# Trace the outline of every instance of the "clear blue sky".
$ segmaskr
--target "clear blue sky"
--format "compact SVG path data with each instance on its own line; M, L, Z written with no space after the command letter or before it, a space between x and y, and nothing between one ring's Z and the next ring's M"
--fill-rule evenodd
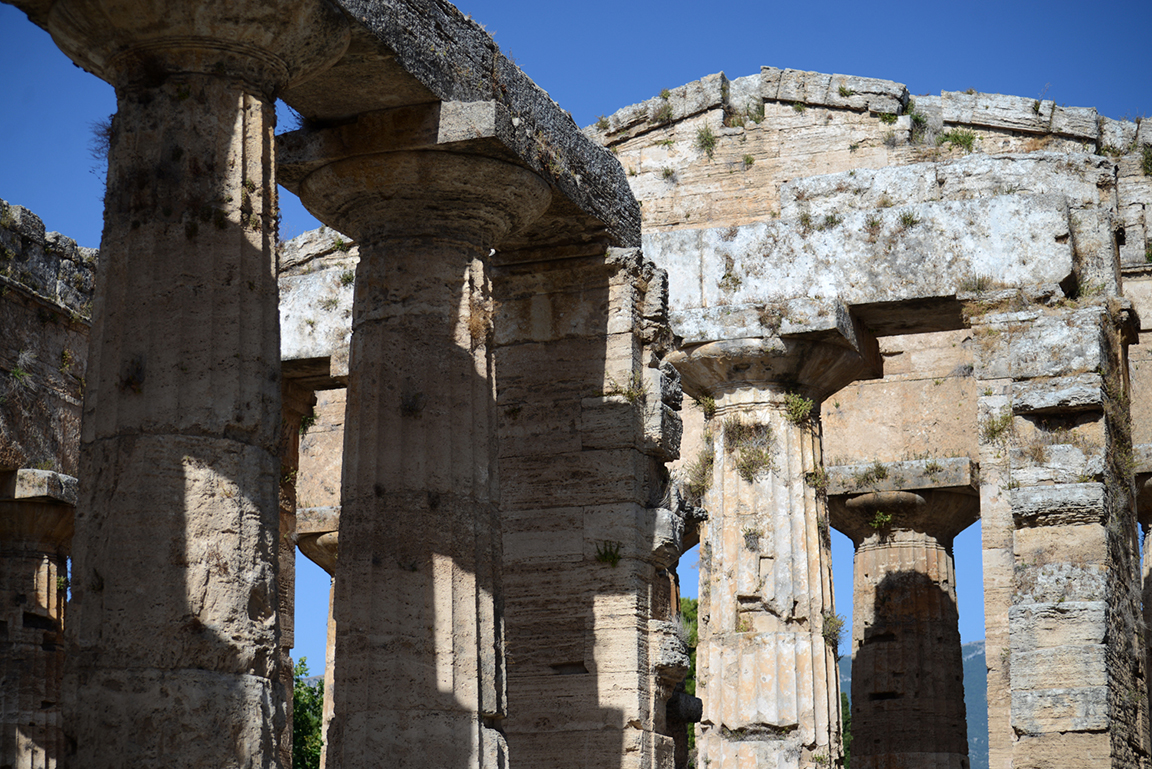
M1093 107L1112 118L1152 116L1152 1L1140 0L1087 4L1065 0L974 0L964 3L826 1L810 2L737 1L713 4L680 0L585 0L576 4L533 0L461 1L460 8L482 22L520 66L581 124L719 70L734 78L757 72L761 65L883 78L905 83L913 94L965 89L1047 98L1071 106ZM83 246L98 246L102 224L102 179L90 171L96 164L89 154L91 124L116 110L111 88L75 67L17 9L0 4L0 98L0 198L29 208L43 218L47 227L75 238ZM302 557L300 608L321 620L297 616L297 655L307 655L318 670L324 647L322 614L326 611L326 579ZM979 538L973 528L956 546L961 598L961 632L966 641L983 638L982 605L979 601ZM851 550L839 536L834 559L838 611L849 614L851 590ZM286 192L281 237L293 237L315 225Z

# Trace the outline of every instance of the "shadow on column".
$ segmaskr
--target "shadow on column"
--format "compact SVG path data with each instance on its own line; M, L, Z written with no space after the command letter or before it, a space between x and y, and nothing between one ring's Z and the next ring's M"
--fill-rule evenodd
M547 249L504 255L494 274L494 294L500 305L496 350L509 685L507 735L513 765L530 769L670 766L675 748L671 737L663 736L667 691L656 681L666 660L661 639L675 626L652 609L661 600L651 592L661 570L653 553L654 531L668 480L658 448L643 446L645 415L664 413L661 373L643 364L645 346L627 308L643 306L637 251L606 257L603 247L592 246L581 256L551 262ZM619 314L627 321L612 329L608 321Z
M871 621L866 623L852 662L852 763L854 768L968 767L967 732L963 680L963 670L956 600L927 575L913 570L889 571L876 586Z

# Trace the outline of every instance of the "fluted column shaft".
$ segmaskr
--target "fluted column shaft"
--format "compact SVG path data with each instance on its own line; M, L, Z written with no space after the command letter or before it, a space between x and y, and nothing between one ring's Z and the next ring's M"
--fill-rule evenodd
M852 749L852 764L867 769L962 769L967 766L967 738L962 659L955 588L955 573L951 546L953 531L927 533L903 525L901 506L927 509L920 519L931 519L932 505L917 494L897 492L888 494L872 494L850 501L851 512L859 516L854 569ZM968 497L973 508L977 498ZM941 519L951 518L939 510Z
M541 213L549 200L548 187L530 172L498 161L436 152L408 152L335 162L313 173L302 185L301 200L357 239L361 250L356 282L343 468L343 489L334 613L337 628L334 715L328 731L327 765L344 768L376 766L383 755L397 767L496 767L508 764L500 722L505 714L504 654L499 575L500 537L495 471L495 392L489 340L492 309L484 261L499 238Z
M836 760L840 753L839 694L834 635L825 633L826 624L834 617L831 565L825 502L805 479L821 465L820 423L816 414L797 422L789 418L786 403L789 390L782 386L732 388L716 395L716 454L713 487L705 501L710 514L702 533L701 594L709 620L701 625L697 661L704 711L699 746L701 761L725 769L747 766L814 766ZM761 450L767 463L755 470L748 462Z
M273 150L274 95L292 81L333 61L348 44L343 18L329 6L242 0L225 5L60 0L53 5L48 27L66 54L116 86L118 110L111 127L105 222L95 296L81 451L81 491L76 520L66 702L70 765L92 769L115 766L242 767L275 765L284 722L284 693L279 682L278 569L278 445L281 410L275 250L277 213Z
M17 769L54 769L62 757L64 744L60 702L64 657L63 628L67 573L66 556L72 533L72 506L25 500L0 502L0 631L0 765Z

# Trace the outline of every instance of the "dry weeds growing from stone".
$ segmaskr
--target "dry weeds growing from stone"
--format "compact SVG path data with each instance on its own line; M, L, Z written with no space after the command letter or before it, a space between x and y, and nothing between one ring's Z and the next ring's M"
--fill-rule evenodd
M829 483L829 475L826 469L821 466L814 470L805 473L804 480L807 485L817 491L818 494L826 492L827 487Z
M706 430L704 434L704 445L694 461L687 465L682 489L686 500L694 506L700 506L704 496L712 484L715 455L714 439L711 430Z
M774 443L774 436L770 424L744 423L739 417L731 416L723 422L723 431L726 453L733 458L735 468L740 477L751 484L760 474L772 470L772 450Z
M630 404L642 403L646 400L648 393L647 384L641 372L634 372L626 382L622 383L613 378L609 378L609 385L604 394L608 396L622 395Z
M822 635L826 643L832 650L837 660L840 660L839 648L840 642L845 624L845 618L830 611L825 611L822 616Z
M981 429L981 436L984 442L989 443L994 443L1001 442L1006 439L1011 432L1013 425L1013 415L1010 409L996 416L990 416L984 423Z
M695 404L701 409L705 420L710 420L715 416L717 407L716 402L714 397L708 395L704 395L693 399Z
M717 141L716 137L709 126L705 126L697 131L696 141L696 145L698 149L706 153L709 159L713 158Z

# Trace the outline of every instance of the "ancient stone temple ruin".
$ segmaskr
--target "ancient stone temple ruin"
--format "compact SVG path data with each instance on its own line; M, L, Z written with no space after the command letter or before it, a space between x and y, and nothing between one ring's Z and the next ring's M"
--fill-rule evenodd
M0 767L290 767L295 550L333 575L326 676L325 766L659 769L688 766L690 730L700 768L815 767L843 764L836 623L829 546L833 527L855 544L851 767L968 767L952 540L975 521L982 523L991 767L1149 767L1148 642L1139 536L1152 518L1152 364L1144 343L1152 332L1152 128L1041 100L954 91L912 98L898 82L770 68L743 78L715 74L614 113L582 131L476 25L443 0L250 0L222 5L94 0L17 0L72 60L117 88L101 253L79 248L15 204L0 207L0 533ZM678 616L678 559L699 542L701 567L696 697L682 690L690 659ZM292 191L327 227L277 248L277 183ZM274 134L276 98L302 114L301 127Z

